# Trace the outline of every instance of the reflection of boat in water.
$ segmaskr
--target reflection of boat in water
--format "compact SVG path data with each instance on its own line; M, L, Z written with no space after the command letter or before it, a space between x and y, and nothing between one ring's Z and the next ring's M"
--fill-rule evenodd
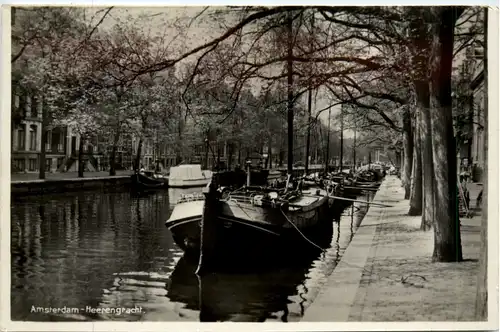
M295 267L260 270L250 273L224 273L208 274L200 278L195 274L197 263L183 257L178 262L171 276L167 291L167 297L173 302L184 303L186 309L200 310L199 320L203 322L230 321L260 322L270 318L276 319L273 314L280 313L285 321L288 311L289 297L297 294L297 288L304 280L312 259Z
M142 172L137 172L131 176L134 187L138 189L151 189L166 188L168 185L168 177L162 174L151 171L140 171Z

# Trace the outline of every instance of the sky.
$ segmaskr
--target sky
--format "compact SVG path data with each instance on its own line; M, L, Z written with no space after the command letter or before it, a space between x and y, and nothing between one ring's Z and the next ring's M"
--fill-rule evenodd
M176 52L181 53L193 48L201 45L221 35L224 30L218 26L221 22L215 22L208 18L208 14L219 7L211 7L204 11L205 7L193 7L116 7L111 10L100 26L101 29L110 29L117 23L126 21L133 22L140 28L144 34L165 36L167 43L171 42L170 48ZM319 90L313 104L312 114L327 107L330 101L324 96L326 92ZM94 22L98 22L104 14L106 8L100 7L87 7L86 12L86 19ZM335 122L334 118L340 111L340 106L336 106L332 108L332 130L340 125ZM323 123L328 124L328 111L323 111L319 117ZM182 36L179 36L179 30L174 27L175 24L184 27ZM345 130L345 137L353 137L353 132L349 130ZM186 60L193 61L197 58L195 54ZM307 93L303 98L303 103L306 104Z

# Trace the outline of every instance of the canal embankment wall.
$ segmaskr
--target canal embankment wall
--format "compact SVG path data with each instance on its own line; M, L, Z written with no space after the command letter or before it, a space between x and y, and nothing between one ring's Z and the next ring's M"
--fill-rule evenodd
M110 176L102 172L93 172L85 174L85 178L76 178L76 172L67 173L47 174L48 178L44 180L36 179L37 174L16 174L12 175L11 184L11 195L32 195L47 193L57 193L71 191L90 190L111 189L130 186L132 182L131 177L132 172L124 172L120 175ZM270 171L269 179L276 178L287 170L282 168L275 168ZM293 170L293 176L302 176L305 171L304 167L298 167ZM320 172L324 170L323 166L314 165L309 168L309 172Z
M84 178L76 178L77 172L71 172L69 173L55 173L57 174L47 173L47 179L41 180L37 178L38 174L33 173L27 174L13 174L11 181L11 194L19 196L28 195L34 195L46 193L58 193L70 191L90 190L111 189L131 186L132 182L131 176L133 172L123 172L115 176L110 176L105 172L94 172L86 173ZM273 179L279 176L282 170L275 169L270 172L269 178ZM302 168L294 170L296 176L303 175L304 169ZM320 171L318 167L309 169L313 172Z
M58 179L36 180L23 180L11 181L11 195L33 195L37 194L50 193L74 191L86 190L107 189L111 189L130 186L132 181L129 175L124 175L120 176L104 176L94 177L74 178Z
M404 190L399 179L394 176L387 176L372 201L392 205L388 207L371 206L342 258L311 305L306 310L301 321L312 322L439 321L473 321L475 297L479 267L480 234L481 216L477 215L471 218L461 219L462 246L464 261L459 263L433 263L431 259L433 250L434 232L420 230L421 216L408 216L409 201L404 199Z

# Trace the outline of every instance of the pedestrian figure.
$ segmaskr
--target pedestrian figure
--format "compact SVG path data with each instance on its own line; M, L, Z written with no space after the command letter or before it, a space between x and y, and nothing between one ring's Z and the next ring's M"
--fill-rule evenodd
M469 209L470 198L470 194L467 187L467 183L466 176L462 176L464 175L460 176L460 180L463 193L464 193L465 201L467 209Z
M464 175L460 175L459 178L458 190L459 208L459 215L461 216L466 215L464 216L470 217L469 202L470 204L470 196L465 179Z

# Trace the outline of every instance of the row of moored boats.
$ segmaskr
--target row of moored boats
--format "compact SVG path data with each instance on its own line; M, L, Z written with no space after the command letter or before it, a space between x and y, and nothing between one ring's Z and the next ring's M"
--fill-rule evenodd
M212 173L205 188L200 193L183 195L176 204L166 224L178 246L184 250L187 256L199 259L201 268L223 267L239 263L249 263L254 260L261 261L263 257L269 258L273 261L289 258L293 260L313 251L325 249L329 246L331 238L326 230L331 225L335 215L339 215L355 198L364 192L377 190L382 178L382 173L368 170L356 174L348 173L317 173L297 178L287 175L270 179L269 170L259 169L251 170L246 171L228 171Z

